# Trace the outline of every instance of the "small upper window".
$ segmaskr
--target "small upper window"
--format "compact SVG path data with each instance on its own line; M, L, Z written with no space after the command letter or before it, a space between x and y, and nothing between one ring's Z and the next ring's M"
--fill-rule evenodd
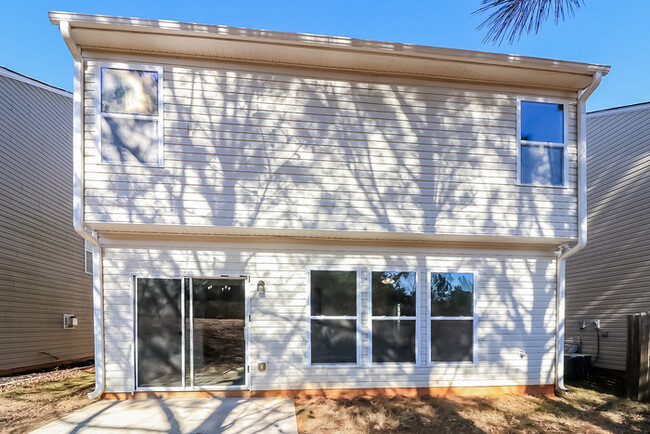
M162 122L160 110L160 75L158 70L144 70L109 68L101 68L100 80L99 123L100 132L98 136L102 161L108 163L123 164L162 165Z
M89 274L93 274L93 256L92 247L88 242L84 240L85 254L85 272Z
M520 135L519 140L520 148L519 152L520 164L520 180L522 184L534 185L561 186L565 184L565 159L566 155L565 142L565 105L561 104L527 101L521 101L520 112Z

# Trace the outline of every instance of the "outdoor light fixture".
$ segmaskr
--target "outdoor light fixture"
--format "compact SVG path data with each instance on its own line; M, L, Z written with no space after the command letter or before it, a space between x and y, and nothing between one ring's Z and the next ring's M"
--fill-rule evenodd
M260 280L257 285L257 292L261 295L259 296L264 296L265 294L265 282Z

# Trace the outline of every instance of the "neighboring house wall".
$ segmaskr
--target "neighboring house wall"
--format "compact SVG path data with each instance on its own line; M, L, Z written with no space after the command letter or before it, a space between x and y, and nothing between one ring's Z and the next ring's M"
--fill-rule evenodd
M72 100L69 93L36 82L0 68L0 372L9 372L49 364L91 358L93 353L92 296L92 276L84 272L84 243L72 227ZM77 315L79 325L74 329L63 329L63 317L65 313Z
M588 115L588 211L589 237L587 247L567 263L567 343L579 343L579 321L587 321L587 328L582 332L583 352L596 356L597 350L597 339L592 320L601 319L600 355L594 366L617 370L625 370L626 360L627 314L650 311L650 137L650 103L641 105L597 112Z
M572 239L577 236L576 197L576 120L575 93L457 84L280 68L221 64L217 67L170 65L168 58L158 61L130 56L129 63L164 66L164 168L99 163L96 139L96 62L87 62L85 77L86 222L95 227L113 223L172 225L177 232L183 226L254 230L295 230L303 236L313 231L381 233L436 234L499 236ZM517 186L517 96L563 98L568 109L568 189Z
M202 237L184 241L181 249L178 242L142 239L138 241L106 240L103 263L106 329L106 387L108 392L131 392L134 388L134 343L133 304L131 275L175 278L181 276L206 277L223 274L250 276L250 339L251 385L253 390L268 390L341 388L503 386L548 384L554 381L555 298L555 259L552 251L506 250L498 246L433 248L389 245L286 242L281 245L267 241L223 243L216 239ZM426 318L427 271L471 270L475 273L478 341L476 348L478 364L442 364L427 366L426 320L420 321L419 366L406 364L370 366L368 351L368 297L369 291L368 270L417 270L421 317ZM307 298L308 290L307 273L309 268L345 269L359 268L360 277L361 359L359 366L317 367L308 365ZM267 291L263 299L254 291L258 280L265 280ZM256 371L257 362L267 362L268 369L264 374Z

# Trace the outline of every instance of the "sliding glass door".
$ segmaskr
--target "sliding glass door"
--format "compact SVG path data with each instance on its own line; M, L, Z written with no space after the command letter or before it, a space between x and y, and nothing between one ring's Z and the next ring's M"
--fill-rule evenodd
M245 280L241 278L232 279L228 278L208 279L195 278L175 279L149 279L137 278L136 283L136 330L137 354L136 359L137 387L141 389L192 389L237 387L245 385L246 347L245 329L246 305Z

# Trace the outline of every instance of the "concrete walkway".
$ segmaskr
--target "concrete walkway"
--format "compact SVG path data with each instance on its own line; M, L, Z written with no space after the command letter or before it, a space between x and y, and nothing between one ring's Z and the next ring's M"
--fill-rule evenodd
M203 399L173 398L171 399L142 399L119 401L104 400L88 406L34 431L34 433L193 433L297 433L297 425L294 405L292 399L238 398L211 398Z

